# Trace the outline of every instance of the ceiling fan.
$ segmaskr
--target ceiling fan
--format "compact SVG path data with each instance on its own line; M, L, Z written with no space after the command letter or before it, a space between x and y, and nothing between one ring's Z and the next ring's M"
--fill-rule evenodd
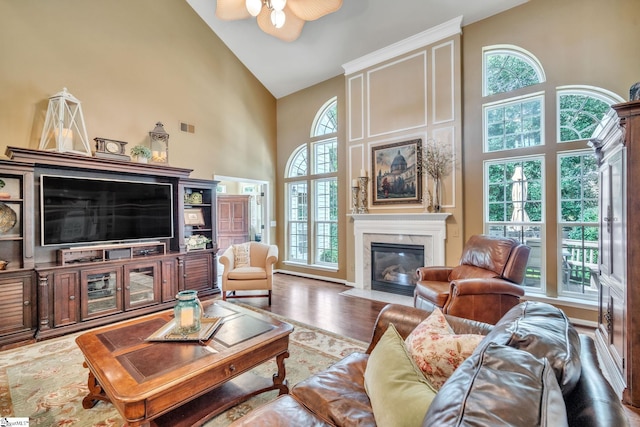
M306 21L312 21L338 10L342 4L342 0L217 0L216 15L221 20L232 20L245 19L253 16L257 18L258 26L266 33L287 42L295 41L299 36Z

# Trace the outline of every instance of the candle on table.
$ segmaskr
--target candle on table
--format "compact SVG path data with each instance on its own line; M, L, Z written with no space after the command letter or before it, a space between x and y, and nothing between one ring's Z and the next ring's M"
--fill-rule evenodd
M367 177L367 171L365 169L361 169L360 172L360 177Z
M194 311L193 307L184 307L180 312L180 326L183 327L189 327L193 326L195 320L194 315Z
M352 179L352 187L354 187L354 188L359 186L358 180L356 179Z

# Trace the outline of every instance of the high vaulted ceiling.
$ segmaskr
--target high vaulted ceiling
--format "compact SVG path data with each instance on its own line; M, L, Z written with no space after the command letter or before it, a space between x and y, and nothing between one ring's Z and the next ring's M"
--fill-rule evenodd
M341 8L336 12L305 24L298 39L290 43L284 42L261 31L254 18L232 21L222 21L215 16L216 0L186 0L191 6L240 60L277 99L344 73L342 65L419 33L459 16L463 17L462 26L470 24L524 3L529 0L398 0L394 1L372 0L344 0Z

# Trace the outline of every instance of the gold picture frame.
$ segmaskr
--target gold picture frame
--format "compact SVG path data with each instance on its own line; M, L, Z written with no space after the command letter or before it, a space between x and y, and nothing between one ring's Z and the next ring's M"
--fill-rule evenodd
M185 225L198 226L203 226L206 224L204 218L203 210L200 208L184 208L184 217Z
M415 139L390 144L374 146L371 150L372 174L372 200L374 205L393 204L422 204L422 139Z

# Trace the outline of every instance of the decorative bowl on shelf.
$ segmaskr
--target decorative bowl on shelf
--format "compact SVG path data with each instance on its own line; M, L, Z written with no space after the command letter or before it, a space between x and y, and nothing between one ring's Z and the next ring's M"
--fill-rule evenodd
M12 229L15 225L17 221L17 216L16 212L4 203L0 203L0 232L5 233Z

